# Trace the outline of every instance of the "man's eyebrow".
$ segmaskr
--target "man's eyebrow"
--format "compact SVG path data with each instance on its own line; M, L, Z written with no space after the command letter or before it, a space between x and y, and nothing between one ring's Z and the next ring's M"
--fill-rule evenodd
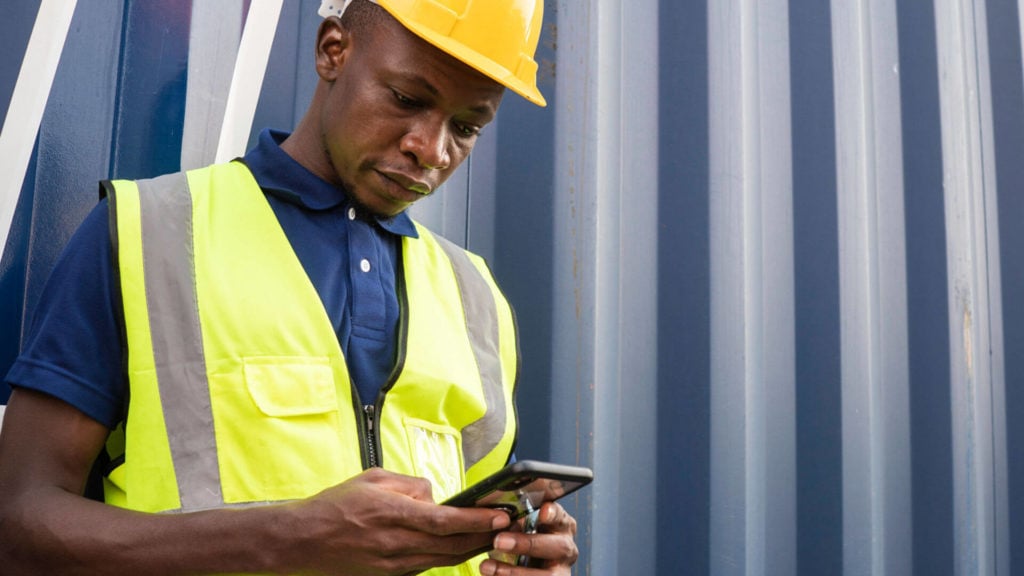
M495 115L496 109L490 106L482 105L477 106L470 106L469 111L482 116L488 117L492 119Z
M398 72L397 75L400 80L410 83L416 84L427 91L434 96L439 96L439 92L437 88L425 78L419 74L414 72Z
M404 72L395 73L400 80L417 85L428 92L436 98L440 96L439 90L423 76L415 72ZM493 117L496 112L496 108L486 105L478 105L467 108L469 111L480 115Z

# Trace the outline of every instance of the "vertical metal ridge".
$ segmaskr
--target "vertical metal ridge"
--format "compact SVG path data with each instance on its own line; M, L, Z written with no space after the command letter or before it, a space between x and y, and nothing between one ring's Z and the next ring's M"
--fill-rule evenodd
M741 321L744 332L742 345L744 358L741 389L744 399L744 435L742 448L745 531L744 554L748 573L767 573L767 541L768 520L766 512L767 482L766 468L767 462L765 398L765 335L764 236L762 200L763 187L761 134L762 136L760 41L759 4L757 0L739 0L739 38L738 73L740 112L739 140L740 146L738 199L740 204L739 234L742 242L743 264L738 281L741 285L744 315Z
M992 369L993 358L1002 359L1001 327L992 327L1002 319L991 315L1001 304L993 303L991 283L999 280L998 259L990 262L988 255L993 249L998 253L997 223L989 214L988 195L994 203L994 169L992 157L991 89L989 85L987 35L984 4L970 0L943 0L936 3L943 153L946 176L945 196L948 256L953 440L954 531L955 563L959 574L992 573L1009 564L1006 546L997 546L997 539L1008 530L1005 514L996 513L996 502L1005 499L1004 489L996 483L997 445L992 401L1003 385Z
M249 137L281 11L283 0L252 0L240 41L224 112L223 123L220 128L219 140L213 162L226 162L243 154Z
M906 225L904 211L902 125L897 17L895 0L871 0L863 22L869 29L873 103L871 140L866 142L865 153L873 158L872 208L877 226L875 233L877 262L878 359L879 377L874 407L879 420L879 433L872 447L880 467L875 479L883 486L874 511L883 536L875 563L881 573L893 576L912 572L911 544L910 427L906 262Z
M1021 365L1020 342L1021 277L1016 256L1021 247L1019 225L1020 190L1024 184L1024 167L1020 162L1024 129L1024 70L1022 54L1024 6L1017 2L986 4L986 16L989 56L992 66L990 73L992 109L992 152L989 156L995 167L995 185L987 191L996 201L987 204L987 221L998 225L998 233L988 230L989 238L998 238L998 246L989 245L988 256L999 276L990 281L990 315L994 320L991 332L992 343L991 368L994 382L992 400L995 492L993 505L995 510L997 573L1003 575L1024 564L1024 545L1013 547L1024 542L1020 537L1024 523L1020 496L1024 478L1019 472L1022 441L1018 385Z
M990 66L990 41L986 2L975 1L973 5L975 72L976 93L975 126L978 142L979 189L974 204L978 213L975 219L978 259L981 263L975 272L980 288L985 324L980 356L984 364L985 394L978 419L988 428L985 440L988 461L982 477L990 493L986 507L987 519L991 524L986 546L992 572L998 575L1009 574L1010 566L1007 467L1005 412L1005 366L1003 333L1002 270L998 209L998 190L992 85Z
M226 112L228 96L231 86L232 74L238 53L242 24L243 8L241 0L222 1L216 2L193 2L191 10L188 71L181 153L181 169L186 170L206 166L214 161Z
M711 179L710 185L711 299L711 572L726 574L793 573L796 569L795 419L795 328L793 264L792 161L790 109L788 4L784 1L765 3L743 0L709 4Z
M1009 574L1010 566L1008 500L1005 412L1005 366L1003 333L1002 272L998 209L998 191L992 84L991 79L987 3L975 2L974 7L978 107L977 111L981 180L981 191L979 200L981 247L983 265L978 272L981 281L984 285L984 301L986 317L986 343L985 350L988 396L981 416L987 421L989 435L986 439L990 459L986 474L991 492L990 503L991 534L989 538L989 552L994 573L998 575Z
M708 2L710 175L709 191L711 271L710 276L711 363L710 368L710 573L718 575L747 574L756 567L748 567L748 522L746 444L748 422L745 383L748 350L745 345L747 302L743 276L747 257L742 226L744 171L743 118L746 112L743 105L742 45L744 31L740 1ZM730 35L729 30L740 30L740 36Z
M635 90L637 86L657 87L656 66L632 66L633 62L657 63L657 0L641 0L627 7L615 0L601 2L597 37L608 43L600 52L600 109L614 112L598 116L596 126L602 138L595 170L600 189L596 209L597 225L595 329L599 336L595 342L596 390L594 396L595 422L616 422L615 426L597 426L595 433L595 472L610 480L601 487L615 499L595 513L594 546L614 568L614 573L656 573L656 528L640 518L654 518L658 510L656 469L650 465L657 459L657 419L650 408L657 405L656 369L657 289L656 272L651 256L657 252L658 228L651 225L658 213L657 139L658 125L656 89ZM616 516L622 518L618 534L612 528Z
M902 184L897 53L891 34L878 34L876 29L895 31L895 5L885 0L832 2L837 135L837 177L839 234L841 329L844 570L849 574L901 574L910 573L908 508L889 505L894 498L906 502L909 492L908 373L906 363L905 283L902 208Z
M552 202L550 306L551 367L549 372L551 399L550 437L540 440L541 448L548 448L554 460L590 462L597 468L599 463L594 408L595 387L593 329L593 265L588 248L593 245L594 236L592 203L589 195L599 188L593 175L597 133L594 116L599 111L599 100L595 92L596 20L599 0L586 0L567 4L556 12L557 44L555 85L557 96L549 101L554 101L553 189L551 196L541 195L535 200ZM593 571L616 570L606 555L615 552L597 544L596 521L600 507L580 506L577 517L581 527L578 540L581 554L587 554ZM606 501L615 494L607 490L598 468L591 490L592 501ZM534 298L534 287L528 287L524 298ZM545 27L550 24L546 12Z
M584 224L593 243L580 251L585 267L592 271L592 283L584 288L592 299L595 313L585 312L593 326L590 357L593 384L592 405L594 428L595 473L606 477L601 489L607 495L606 506L594 511L593 546L596 561L620 571L631 561L616 544L616 535L606 527L629 508L620 496L628 484L617 467L608 466L607 461L621 464L624 446L620 425L600 426L597 422L622 422L622 405L625 400L620 387L624 360L622 353L623 303L624 287L619 276L624 256L622 250L621 194L623 189L622 154L626 146L621 122L623 103L620 86L625 64L623 60L624 34L622 6L616 1L598 0L594 5L591 35L602 40L593 44L594 58L590 61L596 106L589 121L594 137L594 146L589 155L594 163L586 168L592 183L585 193L589 196L581 207L594 221Z

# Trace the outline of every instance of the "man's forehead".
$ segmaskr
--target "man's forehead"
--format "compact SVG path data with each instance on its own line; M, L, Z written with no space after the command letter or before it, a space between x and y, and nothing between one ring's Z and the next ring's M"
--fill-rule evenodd
M475 103L468 106L473 112L492 117L496 112L505 90L504 86L415 35L396 21L389 21L374 29L374 34L366 36L367 42L362 45L360 55L373 61L375 73L392 81L401 81L408 87L414 86L434 96L449 94L453 81L459 88L458 92L465 97L470 97Z

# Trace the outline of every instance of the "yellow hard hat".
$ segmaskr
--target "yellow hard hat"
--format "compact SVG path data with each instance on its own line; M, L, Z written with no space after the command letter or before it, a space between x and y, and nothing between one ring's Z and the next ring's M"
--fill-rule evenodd
M382 7L408 29L431 44L538 105L546 107L546 102L536 85L538 65L534 59L542 25L544 0L370 0ZM340 15L352 0L323 0L320 11L321 16Z

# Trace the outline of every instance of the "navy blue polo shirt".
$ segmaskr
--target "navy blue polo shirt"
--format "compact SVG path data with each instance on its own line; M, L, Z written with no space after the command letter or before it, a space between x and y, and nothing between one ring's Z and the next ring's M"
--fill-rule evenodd
M257 146L244 157L266 197L305 270L319 294L343 350L351 376L363 403L372 403L394 367L399 309L395 283L401 236L417 237L412 220L404 213L389 219L361 213L349 203L344 191L316 177L278 147L288 134L266 130L260 134ZM121 417L126 386L122 366L122 339L115 311L117 286L112 266L107 203L104 199L87 217L61 254L41 295L21 353L5 379L12 386L33 389L55 396L109 427L114 427Z

